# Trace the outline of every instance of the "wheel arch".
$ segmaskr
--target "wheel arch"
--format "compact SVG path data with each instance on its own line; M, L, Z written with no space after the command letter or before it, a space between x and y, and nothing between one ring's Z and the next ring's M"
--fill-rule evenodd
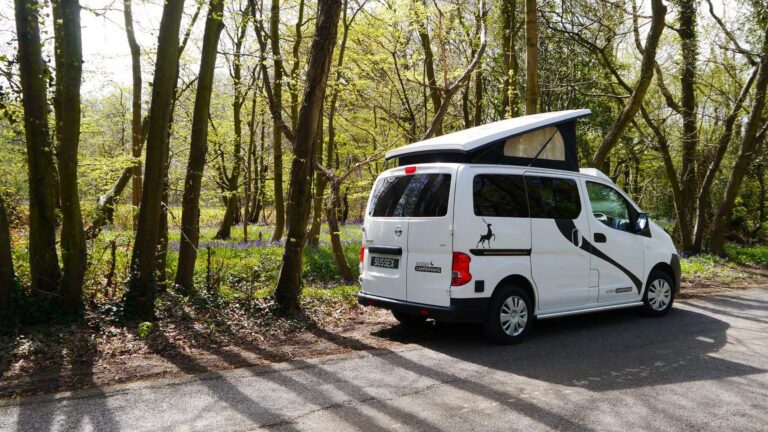
M507 286L515 286L524 290L533 303L533 310L536 311L537 305L537 298L535 289L529 279L522 275L518 274L512 274L514 275L509 275L503 278L495 287L491 297L502 287Z
M663 262L659 262L651 268L650 273L649 271L648 277L650 280L650 276L654 271L658 271L667 274L673 282L672 284L674 292L677 293L679 290L679 288L677 280L676 275L673 268L669 263ZM647 287L648 281L646 281L646 289Z

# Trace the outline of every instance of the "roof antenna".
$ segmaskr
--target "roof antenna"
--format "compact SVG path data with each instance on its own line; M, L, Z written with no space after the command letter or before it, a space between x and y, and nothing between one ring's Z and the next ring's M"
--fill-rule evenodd
M531 167L550 142L552 139L559 131L556 127L555 132L550 136L540 149L533 158L527 167Z

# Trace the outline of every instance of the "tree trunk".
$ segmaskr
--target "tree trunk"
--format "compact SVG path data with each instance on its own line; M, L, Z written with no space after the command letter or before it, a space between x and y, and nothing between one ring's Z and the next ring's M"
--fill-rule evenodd
M462 117L465 130L466 129L472 127L472 120L470 117L470 109L469 105L470 91L470 83L469 81L463 86L462 97Z
M135 174L135 165L132 167L125 168L113 185L107 192L98 198L94 215L88 227L85 231L85 235L87 240L95 239L99 234L114 210L114 204ZM139 152L141 152L141 148L146 140L148 127L148 119L146 116L142 122L142 128Z
M517 22L517 0L507 0L502 2L502 44L503 76L501 110L501 118L514 117L518 115L518 98L517 81L518 63L516 50Z
M482 68L478 68L476 72L476 79L474 99L474 105L473 126L478 126L482 124L483 102L483 81Z
M539 93L538 70L538 49L537 20L537 0L525 0L525 8L526 18L525 22L526 42L526 96L525 98L527 115L538 113Z
M342 70L344 63L347 42L351 25L360 9L353 13L348 21L348 0L344 0L342 6L342 34L340 40L333 87L329 105L328 116L328 127L325 163L330 166L335 144L336 131L335 124L335 115L337 111L337 106L342 78ZM328 180L325 176L317 176L315 187L314 216L310 238L310 244L314 247L319 246L319 241L324 202L323 198ZM321 141L318 146L318 163L323 164L323 146Z
M29 258L31 277L31 289L35 291L56 292L61 277L56 248L56 226L53 173L55 169L53 161L53 148L48 126L48 106L46 96L46 74L43 62L38 20L38 12L42 9L36 0L15 0L15 17L19 50L18 55L27 150L29 197Z
M442 99L440 89L437 83L434 64L434 55L431 46L431 39L427 29L426 22L427 22L426 1L423 0L421 5L417 5L417 10L423 11L424 16L416 16L416 25L421 45L424 52L424 65L427 79L427 83L429 90L429 96L432 102L434 115L437 116L442 104ZM443 134L442 127L442 123L437 125L434 135L438 136Z
M271 241L276 242L280 240L283 236L285 224L285 209L283 185L283 162L282 137L281 126L275 118L272 129L273 135L273 143L274 189L275 203L274 201L275 222L273 234ZM276 110L282 111L282 91L283 69L282 60L280 52L280 34L279 30L280 16L280 0L272 0L270 15L270 38L273 61L274 86L273 91L275 107Z
M765 165L761 164L758 171L757 179L759 187L758 202L758 212L755 226L750 233L750 240L759 241L759 237L762 230L766 214L766 198L768 194L766 186L765 175Z
M130 167L124 169L109 191L99 197L97 201L93 217L88 227L85 231L85 236L87 240L92 240L97 237L110 218L110 214L114 211L114 206L115 202L132 178L134 174L134 167Z
M266 178L268 170L268 167L264 160L266 135L266 122L263 110L260 115L261 120L258 161L258 169L256 178L257 190L255 194L255 202L253 212L250 220L254 223L258 223L260 214L262 213L264 206L264 197L266 193Z
M0 193L0 321L2 323L3 315L11 311L8 306L11 304L11 292L16 283L12 255L12 243L10 235L10 226L6 206L4 201L4 197Z
M683 250L687 250L690 247L689 238L685 233L691 232L691 222L686 216L683 202L682 191L669 147L667 138L652 120L645 109L641 107L641 112L643 117L656 136L660 153L661 153L668 181L670 182L670 186L679 231Z
M169 131L172 120L170 114L174 95L178 61L180 23L183 12L183 0L167 0L164 5L159 32L157 54L153 83L145 167L144 185L139 213L136 237L132 257L128 290L124 297L124 309L126 316L153 320L156 289L155 267L157 247L161 228L160 223L162 208L163 187L158 187L164 183L169 151Z
M314 167L314 152L317 141L319 118L324 100L327 80L336 40L341 4L341 0L319 0L316 25L307 68L304 93L295 133L294 157L292 163L289 196L289 204L291 211L289 216L287 237L284 248L278 282L274 293L276 302L285 310L293 310L299 307L299 297L301 290L301 273L303 253L306 237L306 227L309 214L311 192L310 181Z
M132 0L124 0L124 20L128 42L131 54L132 72L132 156L135 160L132 170L133 184L132 203L137 209L141 201L142 174L141 157L143 143L141 103L142 95L142 86L141 63L140 47L136 41L133 27L132 8ZM134 225L138 222L134 216Z
M295 26L295 33L296 37L292 47L292 63L290 73L289 89L291 106L290 107L292 127L295 131L298 113L299 85L298 81L299 75L299 70L301 62L300 49L303 37L302 27L304 23L305 0L299 0L297 16L297 20Z
M610 152L616 144L630 122L641 107L644 97L653 77L657 47L665 24L666 8L661 0L652 0L652 17L650 30L647 36L640 69L640 76L630 97L620 115L614 122L600 144L592 160L591 165L597 168L602 168Z
M720 172L720 166L730 144L736 120L739 116L743 105L757 76L758 68L755 67L751 75L745 83L724 124L722 133L719 138L713 158L706 172L697 196L695 227L693 238L693 245L691 249L692 253L700 253L703 248L704 232L706 228L705 216L709 201L711 191L715 178Z
M679 6L679 34L681 41L682 66L680 79L681 85L681 113L683 121L683 127L681 163L681 182L683 202L685 214L689 221L694 220L698 185L697 166L697 156L699 136L697 121L697 104L695 92L696 78L696 64L698 53L698 47L696 29L696 2L692 0L678 0ZM691 237L694 235L690 232L685 234Z
M243 241L248 243L248 230L251 207L253 182L254 180L253 170L255 155L255 142L256 134L255 130L256 112L256 100L254 97L250 110L250 117L247 124L248 128L248 147L246 153L246 163L244 189L244 197L241 221L243 229ZM255 90L253 95L256 95ZM254 74L258 72L254 71Z
M64 312L72 317L82 313L82 298L83 282L87 266L87 255L78 188L78 151L80 132L80 90L82 71L82 49L80 28L80 9L79 0L53 0L52 4L54 23L55 43L56 76L55 101L56 133L59 142L58 159L60 183L62 223L61 241L63 268L60 290Z
M342 225L346 225L348 221L349 215L349 202L348 197L349 197L347 192L346 192L342 195L341 202L341 209L342 213L340 219L340 221Z
M431 122L430 126L422 137L423 141L435 135L436 132L440 130L443 119L448 110L451 101L453 97L464 85L471 77L472 73L479 64L485 51L487 44L487 32L486 19L488 11L485 6L485 2L482 0L479 3L480 12L479 17L480 21L479 30L479 44L472 60L464 71L447 89L441 102L441 105Z
M323 197L326 181L324 176L314 176L313 181L313 185L311 221L308 236L308 245L315 248L319 246L319 241L322 217L324 212L322 196ZM323 117L322 110L319 117L318 134L317 142L315 149L314 160L319 164L323 164L323 149L324 145L323 128Z
M182 293L190 293L194 288L193 279L199 241L199 226L201 185L208 149L208 121L219 37L224 27L222 19L223 9L223 0L211 0L205 25L191 130L190 147L182 201L182 210L181 233L177 271L175 283Z
M757 79L753 105L750 112L738 154L732 166L723 199L714 218L709 249L712 252L720 255L724 254L724 245L727 222L731 217L736 197L740 188L749 165L754 157L754 150L758 141L757 137L758 131L761 126L763 110L766 104L766 87L768 87L768 27L766 27L761 53L761 57Z
M233 111L234 142L232 171L225 182L226 186L225 193L226 211L220 226L214 238L219 239L229 239L231 235L231 227L239 222L240 202L239 194L240 180L240 173L242 165L242 125L241 112L246 96L243 91L242 84L242 47L247 27L247 21L244 16L235 41L235 49L233 54L232 75L234 91Z
M165 292L167 289L167 262L168 240L168 207L170 187L170 181L168 175L169 166L166 166L162 190L163 190L161 201L161 210L159 224L159 232L157 245L156 247L155 270L158 292Z
M343 246L340 237L340 230L338 222L337 207L340 186L340 182L336 178L331 184L331 193L327 202L327 209L326 213L334 259L343 281L352 281L354 277L351 269L345 258Z

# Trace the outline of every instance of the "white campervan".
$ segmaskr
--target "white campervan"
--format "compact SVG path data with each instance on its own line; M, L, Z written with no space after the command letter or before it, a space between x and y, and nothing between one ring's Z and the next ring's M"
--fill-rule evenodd
M513 343L524 337L534 320L580 313L641 306L649 315L660 316L668 313L680 284L679 259L671 238L604 174L595 169L578 169L575 126L577 119L591 114L589 110L573 110L526 116L492 123L401 147L386 154L387 159L398 158L399 166L381 173L373 187L365 214L360 255L361 304L390 309L398 320L409 325L430 318L440 321L483 322L487 336L498 343Z

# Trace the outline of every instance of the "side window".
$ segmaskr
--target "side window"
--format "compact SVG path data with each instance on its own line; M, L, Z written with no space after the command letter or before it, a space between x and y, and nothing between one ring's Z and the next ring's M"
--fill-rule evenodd
M473 199L474 215L479 216L502 217L528 217L528 207L523 176L519 175L480 174L475 176L473 180Z
M588 181L586 183L589 199L594 217L603 224L612 228L628 232L633 232L632 216L634 212L632 212L629 204L619 192L609 186L602 184Z
M574 179L550 177L532 176L525 175L525 182L529 200L530 214L531 218L565 219L576 219L581 212L581 202L577 184Z

